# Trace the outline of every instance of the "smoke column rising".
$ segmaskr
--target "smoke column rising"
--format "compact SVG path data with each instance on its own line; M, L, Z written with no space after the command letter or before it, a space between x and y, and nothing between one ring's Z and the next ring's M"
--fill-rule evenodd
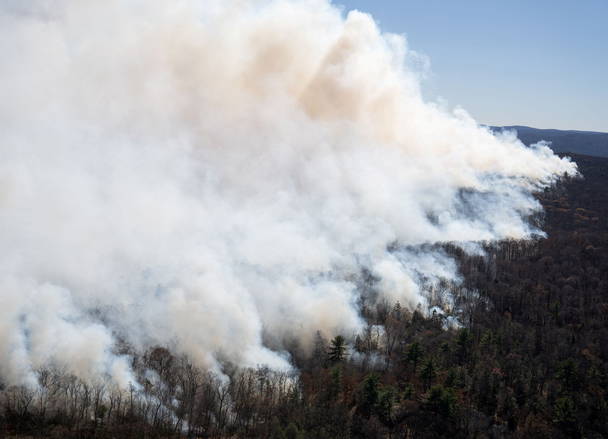
M346 17L326 0L175 0L61 0L32 2L4 1L0 6L0 318L0 378L9 383L34 382L36 368L53 362L86 379L105 373L124 385L131 379L128 358L115 354L118 339L140 350L159 344L191 356L199 365L219 370L222 362L287 368L284 341L297 339L306 347L317 328L329 335L354 333L361 327L356 276L364 268L377 277L381 297L412 307L427 303L420 279L456 278L455 264L439 251L411 249L422 244L525 238L540 232L528 226L524 218L540 208L530 194L577 170L572 162L557 158L545 145L527 149L511 133L495 137L461 110L451 112L421 98L415 55L400 36L382 34L369 15L353 11ZM397 242L405 250L387 251Z

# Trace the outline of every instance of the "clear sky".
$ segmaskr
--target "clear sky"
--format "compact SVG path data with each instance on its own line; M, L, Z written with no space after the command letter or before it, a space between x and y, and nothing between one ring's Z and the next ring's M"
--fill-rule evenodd
M405 35L411 49L429 56L431 64L431 74L423 86L426 96L432 99L442 97L452 106L459 105L469 111L478 122L496 125L526 125L541 128L576 129L608 132L608 0L332 0L335 4L344 6L345 11L356 9L373 14L383 30Z

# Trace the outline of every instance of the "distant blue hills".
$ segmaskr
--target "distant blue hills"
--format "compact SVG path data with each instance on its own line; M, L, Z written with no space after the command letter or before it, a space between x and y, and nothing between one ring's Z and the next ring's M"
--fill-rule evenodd
M488 126L492 131L515 130L519 138L524 144L529 145L545 140L551 143L550 148L557 153L566 153L579 154L600 157L608 157L608 133L588 131L562 130L550 129L540 129L524 126Z

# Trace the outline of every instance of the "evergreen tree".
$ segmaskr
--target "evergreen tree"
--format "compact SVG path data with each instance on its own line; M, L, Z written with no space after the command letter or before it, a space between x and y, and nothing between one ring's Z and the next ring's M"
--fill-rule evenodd
M345 359L346 351L346 345L344 337L339 335L331 340L330 346L328 354L328 358L329 362L333 364L341 362Z
M421 346L418 342L414 342L409 346L406 357L408 362L412 363L414 367L414 373L416 372L419 362L422 357L423 353Z
M437 374L437 369L434 362L432 358L431 358L426 361L421 370L420 375L423 381L425 389L428 389L431 385Z
M360 410L364 417L370 417L373 412L378 401L379 396L379 392L378 387L379 377L375 374L370 374L364 381L361 389L360 396Z

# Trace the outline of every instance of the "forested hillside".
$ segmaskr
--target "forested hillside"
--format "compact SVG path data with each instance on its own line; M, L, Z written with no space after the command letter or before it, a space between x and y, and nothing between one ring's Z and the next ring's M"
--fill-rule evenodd
M600 157L608 157L608 133L587 131L544 129L540 129L523 126L506 126L502 127L491 127L494 131L509 130L515 130L520 140L525 144L529 146L543 140L551 142L550 146L552 150L558 153L570 153L581 154Z
M349 334L329 340L317 333L313 357L302 356L294 345L293 358L300 371L292 374L260 370L230 370L224 378L196 368L187 358L176 357L162 346L134 359L134 369L140 373L139 384L122 391L107 382L86 383L55 369L39 370L39 389L1 386L0 436L75 438L237 437L276 438L502 438L549 438L572 437L599 438L608 436L608 172L608 159L574 156L584 177L567 181L538 196L545 207L543 222L548 238L532 242L505 242L488 249L487 256L467 257L457 248L449 246L445 249L457 256L465 279L462 285L444 285L456 295L463 327L447 329L445 318L438 314L426 317L419 311L410 312L399 304L382 304L364 309L369 328L351 341Z

